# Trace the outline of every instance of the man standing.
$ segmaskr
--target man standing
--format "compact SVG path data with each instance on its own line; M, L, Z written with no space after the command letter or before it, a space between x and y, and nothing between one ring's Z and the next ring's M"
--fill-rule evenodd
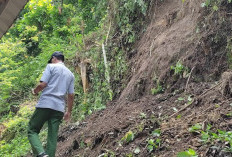
M59 127L63 117L66 121L70 119L74 98L74 76L70 70L64 65L64 55L60 52L57 51L52 54L51 58L48 63L52 64L48 64L43 74L39 85L34 89L32 89L32 94L37 96L39 92L42 91L40 98L36 106L36 109L31 118L28 127L28 138L32 147L33 153L39 157L55 157L55 154L57 142L57 138ZM48 124L48 134L47 141L46 150L44 150L38 135L45 122L49 123ZM68 107L65 113L66 95L68 95L67 99L67 103Z

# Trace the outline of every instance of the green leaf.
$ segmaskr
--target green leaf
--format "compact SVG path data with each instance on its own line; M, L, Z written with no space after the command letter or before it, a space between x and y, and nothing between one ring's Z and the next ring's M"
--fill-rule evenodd
M159 144L161 143L161 139L157 138L159 139L156 139L156 143Z
M177 108L173 107L173 109L176 113L178 111Z
M176 118L179 119L183 116L180 114L179 115L178 114Z
M219 7L218 9L218 6L214 5L213 8L214 11L218 11Z
M140 148L138 146L134 151L135 154L139 154L140 152Z
M194 150L190 148L189 149L188 151L180 152L177 154L177 157L197 157L195 150Z
M203 8L206 7L206 3L204 2L205 3L201 3L201 7Z
M194 132L199 130L203 127L198 123L189 128L190 133L191 132Z
M142 112L140 114L140 118L146 118L146 114Z
M148 145L147 148L149 152L153 151L153 146L152 145Z
M179 97L178 100L181 101L186 100L182 97Z
M196 153L193 149L189 149L188 152L188 154L192 156L196 155Z
M128 142L127 143L133 140L134 138L134 133L132 131L128 131L125 136L120 140L124 141Z
M192 100L191 96L192 95L188 96L188 102L192 102L193 98Z
M207 142L210 136L209 135L207 132L202 131L202 135L201 138L203 142Z
M157 129L152 132L153 137L159 137L161 133L161 130L159 129Z
M187 153L189 152L184 152L186 151L182 152L179 152L177 155L177 157L192 157Z
M148 142L149 145L154 145L154 139L150 139Z

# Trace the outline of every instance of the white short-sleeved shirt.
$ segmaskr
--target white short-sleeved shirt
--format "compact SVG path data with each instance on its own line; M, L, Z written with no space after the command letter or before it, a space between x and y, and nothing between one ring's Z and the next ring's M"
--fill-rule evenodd
M47 85L44 90L43 90L39 100L36 106L36 108L49 108L58 111L64 112L65 110L65 103L66 105L65 98L66 94L73 94L74 92L74 76L72 72L61 62L60 63L50 64L48 64L44 72L40 81L48 83L47 84Z

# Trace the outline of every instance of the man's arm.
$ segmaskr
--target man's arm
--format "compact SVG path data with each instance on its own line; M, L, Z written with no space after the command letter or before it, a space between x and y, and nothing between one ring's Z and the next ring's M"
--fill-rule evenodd
M41 91L47 86L47 83L45 82L40 82L40 84L34 89L32 89L32 94L35 95L36 95Z
M74 94L68 94L67 105L68 103L68 109L64 116L64 120L69 121L71 116L72 109L74 100Z

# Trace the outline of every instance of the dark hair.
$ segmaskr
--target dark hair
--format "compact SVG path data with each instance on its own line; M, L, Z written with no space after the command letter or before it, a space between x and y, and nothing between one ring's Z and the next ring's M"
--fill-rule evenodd
M53 53L49 61L47 62L50 63L51 63L53 57L56 57L57 59L62 61L63 63L64 61L64 55L61 53L63 52L57 51Z
M60 56L53 56L55 57L59 60L63 61L64 63L64 56L62 55L58 55Z

